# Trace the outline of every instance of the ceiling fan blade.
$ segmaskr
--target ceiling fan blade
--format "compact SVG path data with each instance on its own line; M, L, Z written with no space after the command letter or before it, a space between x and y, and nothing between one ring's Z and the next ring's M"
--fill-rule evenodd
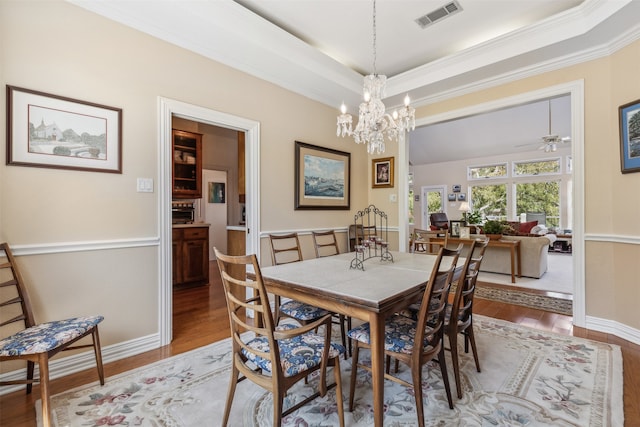
M526 143L522 144L514 145L514 148L517 148L522 147L536 145L541 143L539 142L533 142L529 143Z

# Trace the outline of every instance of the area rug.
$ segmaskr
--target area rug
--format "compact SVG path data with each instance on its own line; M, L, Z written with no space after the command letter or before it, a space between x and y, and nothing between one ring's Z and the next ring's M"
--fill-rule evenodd
M451 372L455 409L449 410L439 369L425 366L422 386L425 399L425 422L430 426L623 426L621 351L618 346L544 332L477 315L475 319L482 373L477 373L471 356L461 352L463 399L455 399L455 387ZM229 339L107 379L105 386L91 384L52 397L56 427L109 426L183 427L220 425L225 403L231 360ZM272 420L272 396L248 381L238 384L229 426L270 427ZM350 360L341 360L346 426L373 426L371 376L364 370L358 370L354 412L348 412L348 395L351 370ZM384 426L417 426L412 390L386 380ZM285 418L282 426L338 426L334 388L323 398L318 398ZM290 405L312 392L318 378L311 378L307 386L302 382L295 386L284 405ZM410 374L401 365L400 376L410 380ZM360 360L367 360L368 354L362 351Z
M573 316L573 303L572 299L558 298L538 294L521 290L502 288L495 286L488 286L479 282L475 292L475 297L492 300L547 311L553 312L569 316Z

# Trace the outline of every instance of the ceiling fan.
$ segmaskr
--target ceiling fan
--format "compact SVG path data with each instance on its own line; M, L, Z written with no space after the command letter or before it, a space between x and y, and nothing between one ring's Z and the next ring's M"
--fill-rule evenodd
M562 137L556 134L551 134L551 123L552 119L551 108L551 98L548 101L549 108L548 109L549 118L548 122L549 126L549 133L546 135L541 137L542 141L538 143L534 143L517 145L517 147L535 144L540 144L538 150L544 150L544 152L555 152L557 149L559 144L567 143L571 141L571 137L568 136Z

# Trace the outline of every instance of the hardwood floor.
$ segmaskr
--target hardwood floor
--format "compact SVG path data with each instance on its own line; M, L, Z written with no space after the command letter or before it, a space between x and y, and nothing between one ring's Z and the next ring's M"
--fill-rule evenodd
M105 373L107 377L223 339L229 336L229 326L225 303L218 271L215 263L211 263L211 286L178 290L174 292L174 340L170 345L122 360L105 364ZM633 344L611 335L575 327L571 323L572 317L498 302L476 299L473 311L479 314L509 321L542 330L581 337L618 344L622 347L624 378L624 397L625 427L640 426L640 346ZM34 403L39 397L39 390L37 385L29 396L23 390L0 396L0 426L23 427L32 427L36 425ZM55 394L97 380L97 373L92 369L51 381L51 393Z

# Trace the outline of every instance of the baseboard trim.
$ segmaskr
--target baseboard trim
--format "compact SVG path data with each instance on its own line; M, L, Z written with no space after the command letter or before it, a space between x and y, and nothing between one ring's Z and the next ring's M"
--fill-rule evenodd
M160 339L159 334L153 334L101 348L102 352L103 364L105 364L143 353L160 347ZM96 364L94 355L92 350L62 358L51 360L49 364L50 372L50 380L66 376L78 372L89 369L95 369ZM0 375L0 381L4 381L21 380L26 378L26 368L5 373ZM25 385L17 385L7 386L0 388L0 395L7 394L25 388ZM37 364L36 368L35 377L39 375ZM96 371L95 379L98 379Z
M590 330L611 334L615 336L635 344L640 345L640 331L622 323L612 320L594 317L592 316L586 316L586 328Z

